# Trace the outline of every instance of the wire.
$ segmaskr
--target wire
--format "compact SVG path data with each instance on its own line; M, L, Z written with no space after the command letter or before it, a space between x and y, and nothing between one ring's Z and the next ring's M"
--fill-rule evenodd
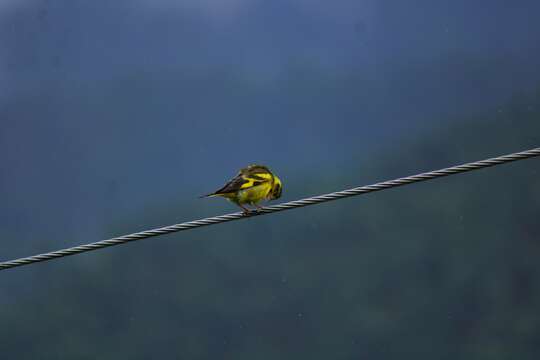
M241 212L206 218L135 233L87 244L8 261L0 262L0 270L31 264L104 248L147 238L215 224L297 208L368 193L456 174L472 171L514 161L540 156L540 147L529 150L446 168L360 187L288 202L272 206L265 207L260 210L245 214Z

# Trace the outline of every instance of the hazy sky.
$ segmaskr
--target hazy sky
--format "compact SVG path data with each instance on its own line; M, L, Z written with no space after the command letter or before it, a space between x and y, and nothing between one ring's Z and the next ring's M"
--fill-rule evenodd
M303 169L308 173L327 168L329 173L341 171L348 160L387 148L477 113L496 112L498 107L518 95L534 90L540 81L540 24L537 20L540 2L534 1L358 1L259 0L209 1L138 0L90 1L2 0L0 4L0 152L3 203L28 215L38 208L45 219L67 210L66 216L74 212L68 207L51 211L59 204L81 198L79 221L93 219L88 226L96 231L104 225L103 208L112 207L109 194L140 194L129 201L144 202L161 192L164 202L172 190L189 193L209 192L217 183L211 179L195 182L183 174L205 171L207 164L225 176L250 161L266 161L282 169ZM177 165L157 179L141 169ZM139 191L149 184L156 185L151 192ZM216 162L216 154L226 153L227 157ZM140 208L133 204L126 200L125 208Z
M344 189L538 146L538 93L540 85L540 0L0 0L0 259L7 260L160 226L237 210L223 199L198 199L199 195L212 192L248 163L265 163L284 181L283 201ZM297 351L289 358L398 358L412 349L411 358L500 357L529 359L518 351L537 352L534 287L538 278L538 244L537 159L525 161L349 200L158 238L1 273L0 316L6 325L0 330L1 354L7 358L58 358L79 352L90 358L167 358L171 351L214 354L206 358L279 358L280 345Z

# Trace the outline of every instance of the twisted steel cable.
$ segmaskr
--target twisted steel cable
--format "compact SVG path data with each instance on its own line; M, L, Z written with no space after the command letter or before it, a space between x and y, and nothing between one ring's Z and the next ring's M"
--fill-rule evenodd
M288 202L272 206L265 207L258 211L254 211L247 214L239 212L197 220L139 232L92 243L8 261L0 262L0 270L21 266L90 251L152 237L200 227L267 214L321 203L377 191L451 175L476 170L519 160L540 156L540 147L524 151L441 169L378 183L312 197Z

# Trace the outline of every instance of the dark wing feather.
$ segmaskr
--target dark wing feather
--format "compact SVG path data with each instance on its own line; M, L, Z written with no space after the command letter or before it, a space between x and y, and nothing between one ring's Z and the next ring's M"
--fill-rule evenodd
M247 179L243 178L241 174L239 174L236 176L224 185L221 189L217 190L214 194L223 194L235 192L241 189L242 185L247 184L245 183L251 182Z
M256 186L269 181L268 176L258 176L257 174L263 175L272 174L267 167L259 165L251 165L246 168L242 169L237 175L228 182L221 188L213 193L205 196L219 195L237 192L237 191L251 187Z

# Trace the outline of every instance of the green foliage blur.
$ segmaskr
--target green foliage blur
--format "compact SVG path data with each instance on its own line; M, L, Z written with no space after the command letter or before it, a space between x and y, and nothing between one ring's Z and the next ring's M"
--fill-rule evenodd
M29 359L134 359L163 358L186 359L456 359L537 359L540 352L540 220L540 160L533 159L303 209L166 236L39 265L50 281L35 283L15 300L0 307L2 358ZM421 136L389 144L387 152L362 156L337 172L296 174L285 179L290 199L355 186L526 149L540 145L540 91L534 95L518 95L495 110L439 124ZM178 204L157 204L120 224L110 224L110 237L160 224L165 214L176 213L179 221L190 220L199 209L179 209ZM25 267L0 274L4 279L17 272L39 276Z

